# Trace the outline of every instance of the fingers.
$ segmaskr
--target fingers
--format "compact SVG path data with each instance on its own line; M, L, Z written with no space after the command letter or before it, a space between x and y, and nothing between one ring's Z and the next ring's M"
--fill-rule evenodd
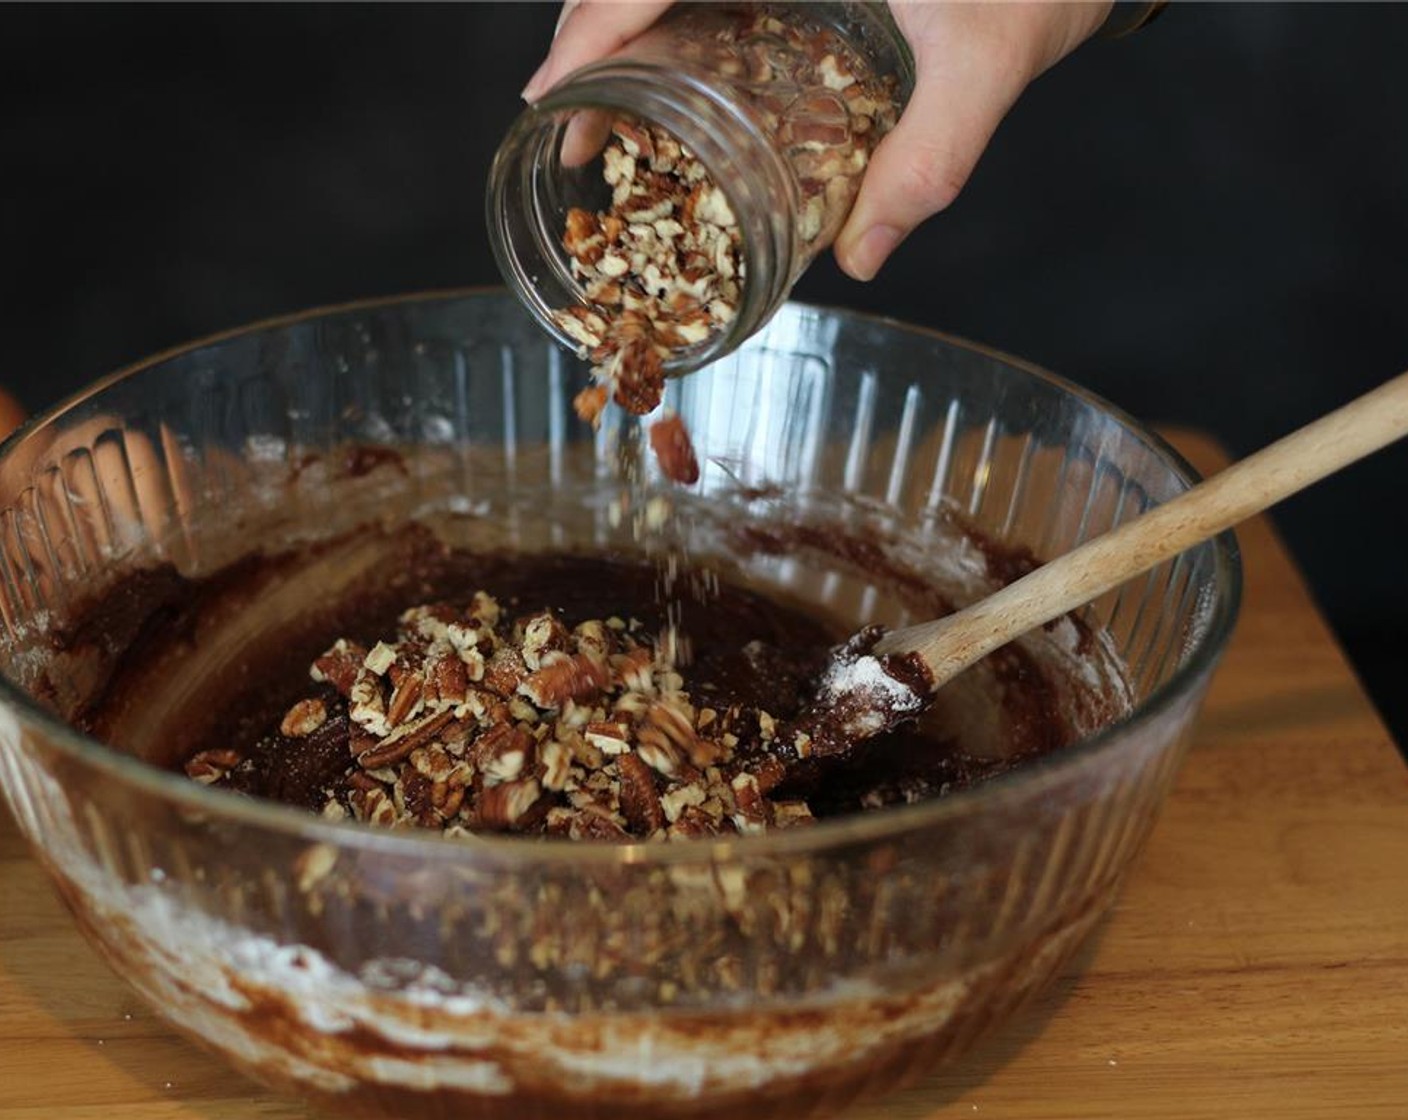
M899 123L877 148L867 170L855 206L834 247L839 264L855 279L870 280L897 245L922 221L949 206L961 191L997 126L1030 81L1089 37L1100 25L1109 9L1109 3L902 3L892 0L892 11L914 52L917 78L915 91Z
M669 0L566 0L548 56L523 90L524 99L532 103L553 87L560 79L589 63L609 56L651 25L670 5Z
M1031 79L1086 38L1102 21L1108 2L975 4L907 3L892 0L894 15L915 54L917 85L900 122L875 150L850 217L836 241L835 254L842 268L855 278L868 281L905 237L921 222L947 207L962 189L1000 121ZM668 0L566 0L548 56L523 91L524 98L533 103L567 75L589 63L611 55L646 29L670 6ZM569 126L561 153L569 167L585 162L598 151L605 136L600 123L580 114Z
M554 40L560 32L563 25L571 14L574 9L579 5L580 0L564 0L557 20L554 29L553 36Z
M839 265L855 279L868 281L905 237L922 221L950 205L965 184L996 127L1030 79L1025 67L1017 62L994 64L980 47L949 42L947 50L928 50L932 57L916 58L918 78L914 92L898 124L876 148L865 174L857 200L834 248Z
M590 109L574 112L563 133L560 151L561 163L567 167L579 167L588 163L598 155L610 139L612 115L604 110Z

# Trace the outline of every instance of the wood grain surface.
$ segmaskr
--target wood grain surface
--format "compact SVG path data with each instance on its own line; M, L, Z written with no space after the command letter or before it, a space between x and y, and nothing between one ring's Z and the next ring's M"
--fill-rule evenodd
M1033 1008L957 1067L851 1113L850 1120L911 1120L964 1117L1036 1120L1382 1117L1408 1117L1408 771L1267 522L1258 518L1239 530L1246 570L1245 602L1237 632L1215 683L1181 779L1114 912L1056 986ZM7 818L0 815L0 1120L308 1120L313 1114L297 1102L272 1096L166 1029L106 968L79 937ZM1224 461L1206 440L1182 433L1175 441L1205 471Z

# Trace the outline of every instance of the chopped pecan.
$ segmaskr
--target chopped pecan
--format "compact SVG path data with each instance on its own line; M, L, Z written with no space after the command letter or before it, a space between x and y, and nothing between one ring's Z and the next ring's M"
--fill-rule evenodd
M399 823L400 817L392 796L388 795L381 786L365 791L358 790L353 793L351 800L359 819L381 827L391 827Z
M559 710L569 701L581 702L591 699L607 687L610 682L610 675L606 666L590 656L578 653L553 660L526 677L518 687L518 691L538 707L547 710Z
M471 745L471 762L479 769L482 760L494 757L502 750L509 749L516 735L525 733L509 720L496 722L475 739Z
M685 803L678 809L678 815L673 818L668 826L668 831L671 837L685 839L701 838L718 835L721 830L720 826L696 805ZM667 801L667 806L674 803Z
M185 764L185 772L188 777L202 784L212 784L221 780L242 761L243 756L236 750L225 748L217 748L201 751L191 757Z
M656 729L645 727L638 731L638 743L636 749L641 759L656 771L666 777L674 778L683 776L683 769L686 764L684 754L662 734Z
M656 732L683 753L688 754L695 746L697 738L693 722L693 712L678 698L671 696L653 702L647 710L644 720L645 727Z
M475 765L489 784L515 781L535 764L535 739L521 724L496 726L480 737L473 746Z
M698 461L686 427L678 415L671 413L652 424L649 431L650 444L665 476L673 481L683 484L692 484L698 480L700 473Z
M420 671L408 671L400 675L400 679L396 683L386 709L386 721L394 728L399 726L414 714L421 704L424 685L424 677Z
M541 799L541 787L536 779L526 778L487 787L481 792L475 801L475 816L479 825L484 828L494 830L507 830L523 826L530 813Z
M760 792L766 795L771 793L787 776L786 766L779 759L769 754L750 760L749 770L756 779Z
M701 806L707 798L707 793L702 784L698 782L690 782L670 789L660 797L660 803L669 822L676 823L687 808Z
M627 411L637 415L648 413L659 405L663 394L663 362L655 344L647 338L629 339L621 348L610 366L614 386L614 399Z
M523 660L529 670L537 670L543 665L545 654L566 650L570 634L560 619L550 611L544 610L521 621L522 634L520 643Z
M439 743L432 743L413 750L406 758L416 771L434 780L444 780L460 765Z
M484 687L502 697L507 698L512 696L528 676L528 669L520 652L510 647L501 647L495 651L485 664L483 679Z
M735 803L734 823L739 832L753 832L765 830L772 822L772 808L762 791L757 777L753 773L743 772L732 778L731 786Z
M590 721L583 730L583 735L587 743L608 755L621 755L630 748L630 725L622 721L608 720Z
M604 658L614 649L615 643L611 632L601 620L587 620L577 625L572 632L576 651L590 655L596 658Z
M382 789L382 783L374 776L362 771L354 771L348 775L348 783L354 791L363 793Z
M466 798L466 786L456 785L443 781L435 781L432 787L431 796L431 804L442 820L448 820L458 813Z
M308 698L296 702L284 716L280 724L280 733L289 738L303 738L308 736L327 720L327 710L323 700L316 698Z
M349 701L349 715L352 721L370 734L381 736L390 733L390 726L386 718L384 700L379 679L367 669L361 668L352 686Z
M498 624L502 610L496 599L488 593L481 590L474 593L468 611L470 618L476 622L491 628Z
M642 646L627 651L610 659L611 675L626 691L648 694L653 691L653 665L655 660L653 651Z
M651 769L637 754L628 752L619 756L616 761L617 772L620 779L619 803L621 812L637 834L647 836L664 826L666 822L665 815Z
M369 750L358 755L358 762L365 770L372 770L398 763L408 757L414 749L431 741L453 718L453 712L447 710L425 716L418 720L398 727Z
M601 232L599 220L593 213L584 209L575 207L569 209L565 218L564 247L570 254L577 256L589 245L600 237Z
M539 752L541 770L540 779L544 788L551 791L560 791L565 789L571 777L573 754L571 747L557 739L544 743Z
M805 801L775 801L773 809L775 827L782 829L806 825L813 823L815 819L810 808Z
M594 806L581 808L556 807L550 810L546 819L546 829L550 835L562 836L574 840L607 841L628 841L632 836L607 812Z
M433 798L434 782L421 773L412 770L401 776L396 788L401 797L405 812L423 825L429 825L429 815L434 811Z
M346 699L349 695L368 651L357 643L340 639L327 651L315 660L310 672L312 679L319 683L329 683Z
M378 676L385 675L390 668L395 664L397 653L395 646L385 642L378 642L367 654L363 662L364 667L372 673Z
M634 158L644 158L648 161L655 153L654 137L651 132L624 118L617 118L612 124L612 133L621 140L623 150Z
M580 419L595 426L599 421L610 395L607 386L600 384L593 384L581 390L575 397L573 403L576 412Z
M428 702L458 705L466 700L468 693L468 673L466 665L462 657L452 652L437 656L428 662L426 668L425 697Z

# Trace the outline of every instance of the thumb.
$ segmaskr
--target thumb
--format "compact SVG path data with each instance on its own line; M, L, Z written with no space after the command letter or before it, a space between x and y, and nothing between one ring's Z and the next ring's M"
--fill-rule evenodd
M897 246L922 221L950 205L963 187L997 126L1027 84L1030 72L1023 65L993 66L990 59L971 52L948 52L936 59L917 59L917 87L897 124L878 145L867 168L857 200L835 244L835 254L842 269L857 280L870 280Z
M522 96L531 104L567 75L585 64L610 56L655 22L670 6L669 0L568 0L564 3L547 57L525 87Z

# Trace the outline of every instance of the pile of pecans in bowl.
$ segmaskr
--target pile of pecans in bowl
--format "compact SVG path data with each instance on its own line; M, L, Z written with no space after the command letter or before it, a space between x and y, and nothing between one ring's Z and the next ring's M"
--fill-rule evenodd
M615 617L582 622L571 629L550 610L507 622L494 598L480 591L465 608L429 604L403 612L395 639L368 647L339 639L310 668L314 691L289 708L267 749L282 755L303 748L338 759L336 777L322 789L324 816L390 827L417 826L456 835L492 831L602 840L662 840L759 831L811 821L807 803L770 797L785 774L783 763L765 750L777 727L765 710L698 706L683 689L669 636L652 641L638 624ZM187 775L206 784L241 786L241 770L255 765L254 756L222 748L195 754L186 766Z

